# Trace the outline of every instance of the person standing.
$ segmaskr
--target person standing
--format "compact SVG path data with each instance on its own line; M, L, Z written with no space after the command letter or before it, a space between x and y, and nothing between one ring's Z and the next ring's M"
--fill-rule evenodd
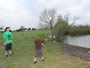
M42 52L41 48L42 50L42 42L43 44L42 40L40 40L37 36L34 41L35 45L35 52L34 63L37 63L37 58L40 57L42 61L45 61L43 56Z
M12 52L12 44L13 42L12 37L13 39L12 34L10 28L11 27L7 27L6 26L5 31L3 35L4 40L5 52L5 56L8 57L10 55L14 54ZM9 55L8 54L9 51Z

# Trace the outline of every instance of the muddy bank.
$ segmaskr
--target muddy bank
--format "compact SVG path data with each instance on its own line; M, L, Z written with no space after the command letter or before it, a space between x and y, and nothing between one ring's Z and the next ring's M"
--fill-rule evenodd
M87 61L90 61L90 52L87 51L90 51L90 48L87 48L76 46L71 45L67 44L62 44L62 46L61 47L64 53L64 54L74 56Z

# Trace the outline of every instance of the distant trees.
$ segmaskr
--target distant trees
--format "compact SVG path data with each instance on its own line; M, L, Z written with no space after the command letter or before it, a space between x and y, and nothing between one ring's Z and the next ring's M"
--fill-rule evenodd
M19 32L17 31L23 31L27 30L24 26L20 26L20 28L15 31Z
M13 31L19 32L22 31L20 32L27 31L36 30L36 28L29 28L31 27L27 28L24 26L20 26L20 28L16 30Z
M0 27L0 30L3 30L3 27Z
M80 35L85 35L90 34L90 26L88 25L79 25L77 26L72 26L72 28L68 31L65 33L68 35L73 35L71 36Z
M36 28L32 28L32 30L36 30Z
M28 31L32 30L30 29L32 28L28 28Z
M3 32L4 30L4 26L1 26L0 28L0 32Z

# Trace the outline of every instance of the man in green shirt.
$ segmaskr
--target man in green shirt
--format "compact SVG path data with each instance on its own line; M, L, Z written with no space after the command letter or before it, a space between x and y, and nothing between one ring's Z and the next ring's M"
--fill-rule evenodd
M9 50L9 54L12 55L12 44L13 42L12 37L12 33L10 31L10 27L6 27L5 31L3 35L4 40L5 52L6 57L8 57L8 52Z

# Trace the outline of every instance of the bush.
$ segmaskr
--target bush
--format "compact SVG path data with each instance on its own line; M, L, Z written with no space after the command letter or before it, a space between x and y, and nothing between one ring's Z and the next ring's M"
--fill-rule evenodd
M57 23L54 28L53 31L53 33L56 37L57 42L58 41L62 41L64 38L64 36L69 27L68 22L63 19L59 18L61 19L58 19Z

